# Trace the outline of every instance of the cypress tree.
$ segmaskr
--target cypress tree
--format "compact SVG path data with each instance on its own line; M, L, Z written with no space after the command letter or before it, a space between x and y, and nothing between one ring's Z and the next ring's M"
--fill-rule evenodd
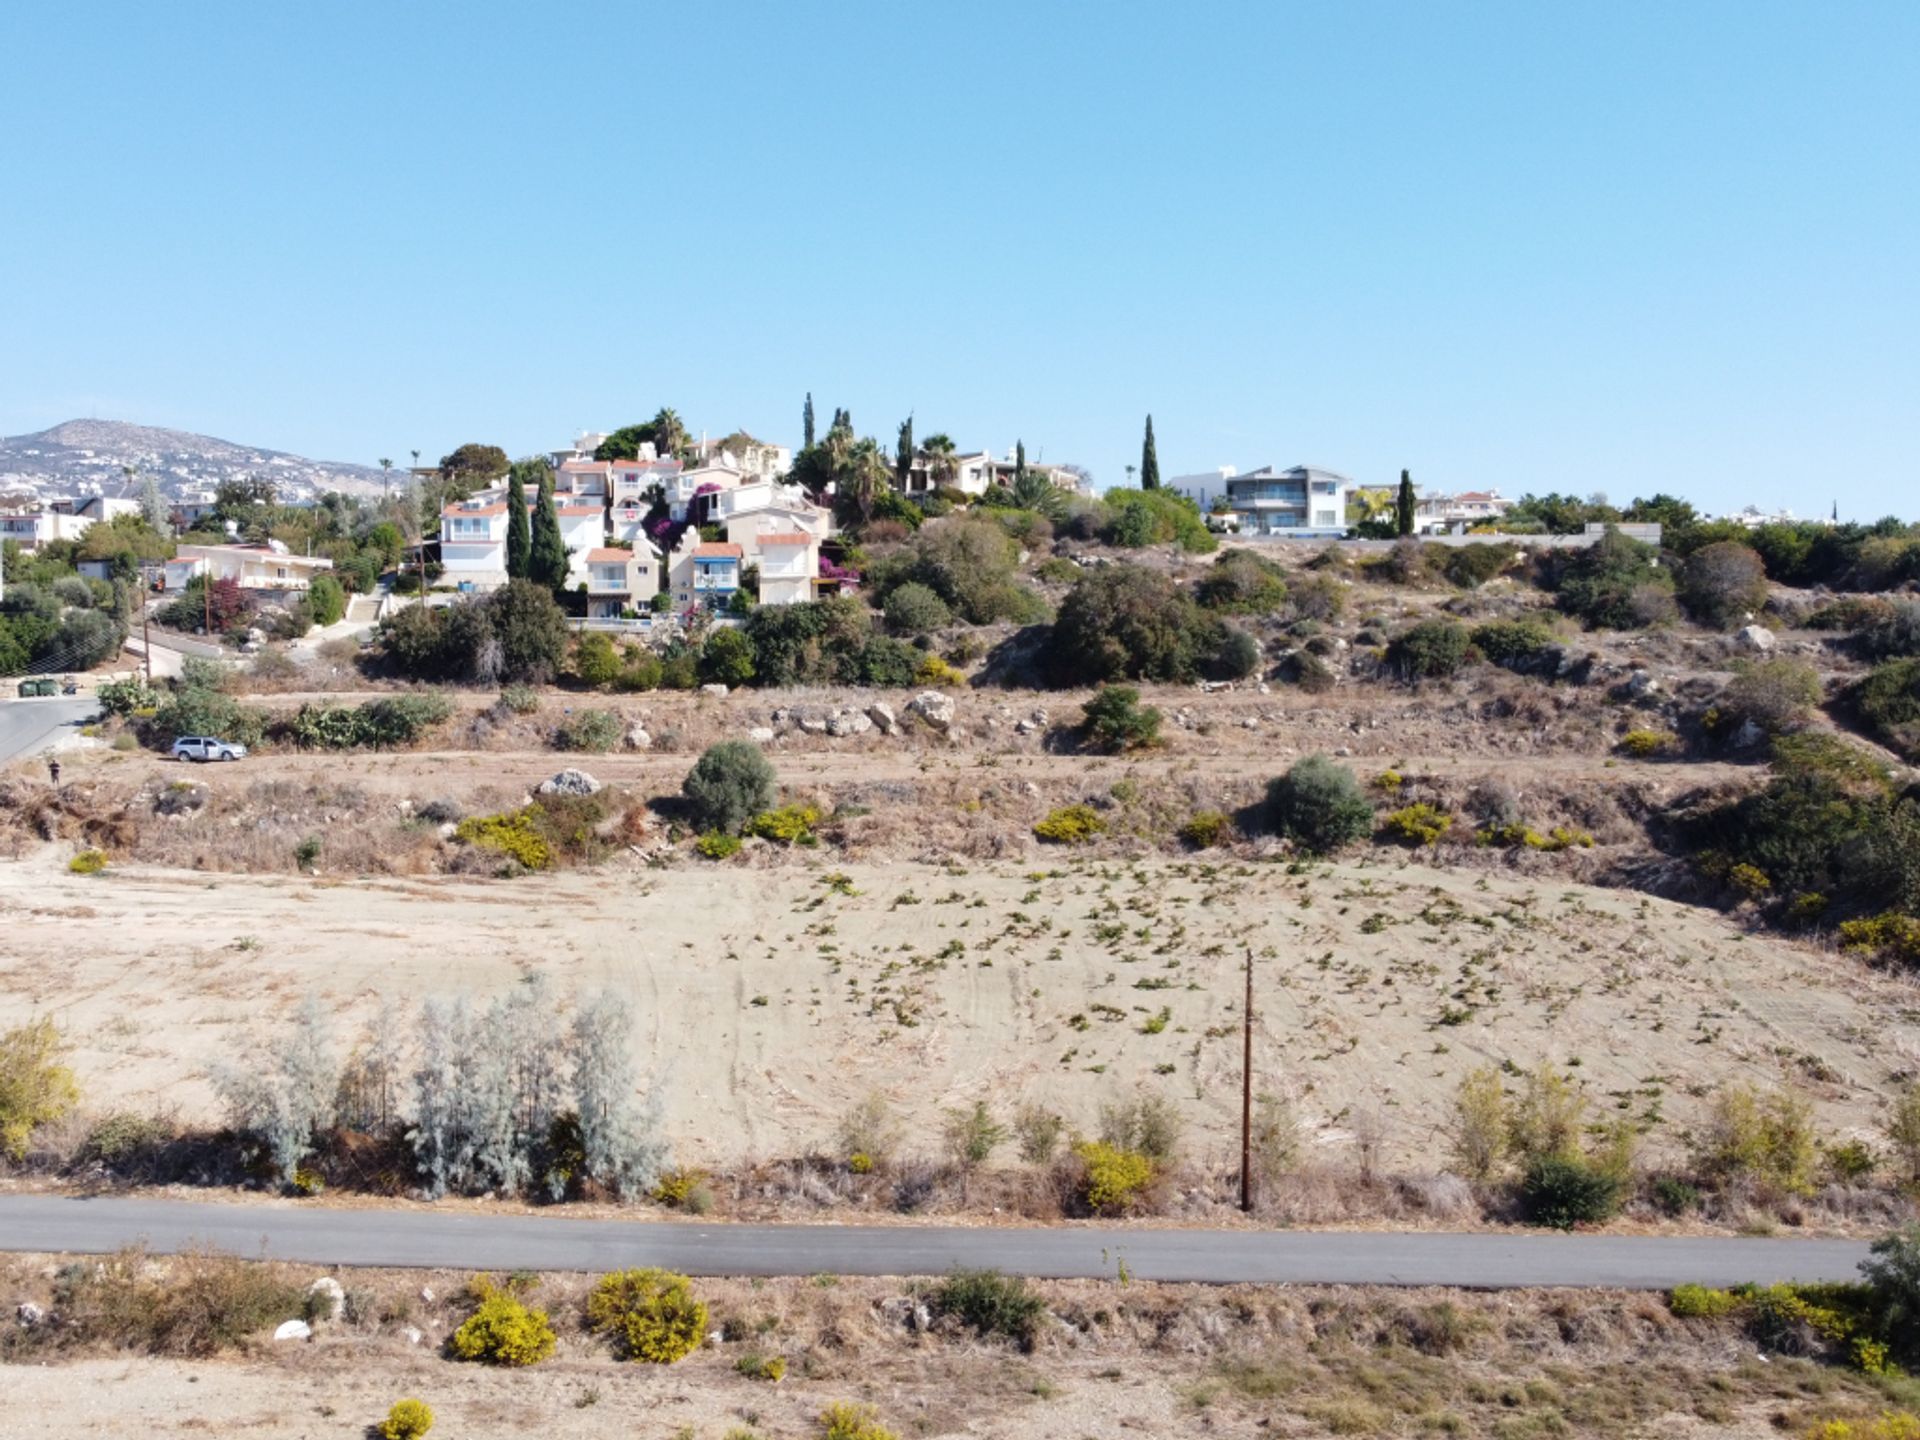
M1025 478L1027 471L1024 444L1023 440L1016 440L1015 485L1020 484Z
M803 408L803 448L810 449L815 445L815 420L813 403L811 393L807 391Z
M534 467L534 462L524 461L514 465L510 471L507 484L508 528L506 543L506 567L509 578L520 579L527 578L532 544L530 516L528 510L524 480L525 472Z
M1150 413L1146 419L1141 462L1140 481L1142 490L1156 490L1160 488L1160 478L1152 419Z
M1413 535L1416 508L1414 490L1408 470L1402 469L1396 500L1396 533L1403 537Z
M913 421L911 415L899 426L896 456L896 487L903 492L907 490L915 452L914 443Z
M557 592L565 583L569 567L568 553L559 528L552 478L550 472L541 481L538 507L533 518L527 579Z

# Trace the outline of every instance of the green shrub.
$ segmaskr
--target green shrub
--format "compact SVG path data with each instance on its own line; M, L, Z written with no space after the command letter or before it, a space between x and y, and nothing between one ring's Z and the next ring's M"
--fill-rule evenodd
M1446 547L1440 568L1449 582L1462 589L1476 589L1505 571L1519 554L1517 547L1509 543L1476 543Z
M554 741L556 748L567 751L586 753L606 753L620 743L625 733L625 726L617 713L601 709L583 709L568 716L555 728Z
M945 628L952 623L952 613L946 602L931 588L916 581L910 581L895 588L886 598L884 613L888 627L897 634L912 636L925 634Z
M740 851L743 842L738 836L722 831L709 831L700 835L695 842L695 849L704 858L717 861L727 859Z
M1822 692L1818 674L1808 663L1789 659L1735 662L1734 675L1715 700L1717 723L1709 728L1731 735L1749 722L1770 736L1796 727L1805 721L1807 709L1820 701Z
M314 624L323 627L337 623L344 616L346 605L345 592L339 581L327 574L313 578L305 597Z
M1906 658L1883 663L1848 689L1846 696L1848 707L1876 738L1908 760L1920 759L1920 658Z
M297 868L310 871L317 863L323 851L323 842L318 835L309 835L296 844L294 854Z
M78 1103L79 1091L71 1070L59 1061L66 1047L54 1022L48 1018L26 1023L0 1035L0 1153L16 1161L24 1156L30 1135L37 1127L60 1119Z
M434 1422L434 1415L430 1407L420 1400L408 1398L397 1402L390 1410L387 1416L376 1428L381 1440L417 1440L428 1433Z
M1880 1333L1893 1342L1894 1353L1907 1360L1920 1360L1920 1224L1911 1224L1872 1243L1869 1259L1859 1268L1871 1297Z
M759 814L746 824L742 833L788 845L816 843L814 831L820 820L819 810L813 806L793 804Z
M1268 820L1277 834L1290 838L1310 853L1325 854L1366 837L1373 829L1373 811L1352 774L1323 756L1313 755L1296 762L1284 775L1270 782L1267 795Z
M144 730L149 742L164 746L183 735L201 735L257 747L263 736L266 718L262 712L242 705L226 694L208 688L188 687L180 690L160 705Z
M1135 679L1181 681L1193 679L1221 648L1220 622L1179 591L1164 574L1135 565L1117 563L1086 572L1063 601L1047 644L1046 664L1056 683L1087 684Z
M836 1402L827 1406L819 1418L825 1440L898 1440L897 1434L879 1424L877 1412L870 1406Z
M499 709L512 714L525 715L538 712L541 702L539 692L531 686L522 684L512 684L502 688L498 702Z
M966 684L965 673L947 660L937 655L929 654L921 658L913 673L913 683L925 686L929 685L955 689Z
M1759 554L1749 546L1731 540L1706 545L1692 552L1680 567L1677 589L1678 599L1692 617L1703 624L1728 630L1764 607L1768 593L1766 570Z
M557 1342L546 1312L525 1306L517 1297L495 1286L487 1276L477 1277L471 1288L480 1301L475 1311L453 1333L448 1342L450 1353L458 1359L515 1367L534 1365L550 1356Z
M1856 648L1866 657L1877 660L1920 656L1920 600L1904 599L1887 605L1883 613L1861 627L1855 638Z
M775 1383L783 1379L787 1368L786 1359L776 1356L768 1358L753 1351L739 1357L735 1362L734 1369L745 1378Z
M1129 549L1173 542L1189 553L1213 553L1219 541L1207 527L1194 502L1165 489L1152 490L1111 487L1100 497L1110 516L1101 536L1108 544Z
M1046 1308L1044 1300L1030 1289L1025 1280L990 1269L955 1269L935 1289L931 1297L934 1312L957 1319L983 1337L1001 1336L1014 1341L1023 1349L1031 1349Z
M1521 1200L1529 1223L1567 1230L1578 1224L1604 1222L1614 1214L1619 1202L1620 1182L1579 1159L1543 1154L1530 1163L1521 1187Z
M446 720L453 712L450 701L438 694L386 696L355 708L303 704L286 726L292 739L303 748L340 749L365 747L384 748L412 743L433 726Z
M1475 627L1469 634L1470 642L1489 662L1514 671L1525 672L1539 668L1546 658L1557 651L1558 643L1552 630L1542 622L1532 619L1490 621Z
M1381 832L1386 838L1409 845L1436 845L1452 826L1453 817L1430 803L1419 802L1387 815L1383 821Z
M1679 1216L1697 1210L1701 1201L1701 1194L1697 1187L1688 1182L1673 1176L1664 1176L1653 1182L1650 1193L1655 1204L1665 1213L1671 1216Z
M1920 918L1889 911L1877 915L1843 921L1839 927L1839 936L1843 949L1887 961L1920 966Z
M1288 592L1284 569L1271 559L1246 549L1235 549L1225 552L1194 584L1194 597L1206 609L1243 614L1265 615L1276 613L1287 604Z
M122 717L131 716L137 711L154 709L159 703L159 696L147 686L143 677L136 674L125 678L103 681L96 687L95 698L107 714Z
M1673 753L1677 743L1676 737L1669 732L1646 729L1629 730L1617 743L1616 749L1622 754L1632 758L1648 759Z
M1731 1314L1739 1305L1739 1300L1729 1292L1693 1284L1680 1284L1669 1293L1669 1309L1674 1316L1685 1319L1719 1319Z
M1034 835L1043 842L1071 845L1085 843L1104 833L1108 828L1106 820L1089 805L1075 804L1055 809L1034 826Z
M1418 623L1392 640L1387 647L1386 660L1389 667L1406 680L1452 676L1464 665L1470 653L1471 643L1467 630L1455 622L1444 620L1429 620Z
M1611 528L1593 546L1548 557L1548 576L1561 608L1596 628L1632 629L1659 619L1660 600L1671 610L1672 575L1660 565L1658 551Z
M1158 743L1162 714L1156 707L1141 706L1139 690L1123 685L1105 685L1083 706L1085 739L1090 748L1110 754L1151 747Z
M1802 1195L1812 1192L1817 1155L1811 1103L1784 1088L1764 1095L1749 1085L1729 1085L1718 1091L1711 1101L1707 1117L1692 1139L1694 1168L1705 1181L1723 1186L1749 1181L1778 1193Z
M1218 680L1238 680L1248 678L1258 670L1262 657L1261 645L1252 635L1233 625L1221 624L1215 632L1215 642L1202 667L1209 677Z
M555 860L552 848L535 823L534 807L530 806L517 811L485 816L468 817L458 823L454 837L461 842L498 852L530 871L546 870Z
M1089 1210L1099 1214L1118 1214L1133 1208L1155 1177L1154 1162L1140 1151L1124 1149L1101 1141L1083 1141L1073 1148L1082 1165L1081 1198Z
M588 1326L597 1334L612 1336L625 1358L649 1363L670 1364L693 1352L704 1340L708 1316L707 1306L695 1296L687 1277L660 1269L646 1268L614 1272L599 1279L587 1301Z
M577 637L573 654L573 668L582 683L593 688L603 688L612 684L621 671L621 659L610 637L604 633L590 632Z
M701 652L700 671L704 682L722 684L735 688L748 684L755 676L753 643L743 631L733 628L721 628L713 631L707 638Z
M775 782L774 768L759 747L743 739L718 742L705 751L684 780L682 788L696 829L733 833L754 816L773 809Z
M108 857L104 851L96 848L85 848L70 859L67 868L72 873L80 875L91 875L100 873L108 867Z
M1180 839L1193 849L1208 849L1231 843L1235 831L1231 818L1223 812L1215 810L1198 811L1180 827L1178 833Z

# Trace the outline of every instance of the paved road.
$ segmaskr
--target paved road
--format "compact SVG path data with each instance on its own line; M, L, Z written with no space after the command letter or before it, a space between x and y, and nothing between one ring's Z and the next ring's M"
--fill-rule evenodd
M938 1275L958 1266L991 1267L1036 1277L1114 1277L1121 1261L1135 1279L1213 1283L1352 1283L1472 1287L1566 1286L1662 1289L1683 1281L1717 1284L1854 1279L1866 1245L1835 1240L1478 1234L1262 1232L1092 1228L748 1225L566 1219L555 1216L487 1216L447 1211L303 1208L291 1202L234 1204L21 1195L0 1197L0 1251L102 1253L139 1240L164 1253L207 1243L230 1251L327 1265L595 1271L634 1266L660 1266L695 1275Z
M33 755L50 748L66 735L98 714L100 705L90 697L56 697L16 698L0 699L0 763ZM0 683L11 687L18 682L10 679Z

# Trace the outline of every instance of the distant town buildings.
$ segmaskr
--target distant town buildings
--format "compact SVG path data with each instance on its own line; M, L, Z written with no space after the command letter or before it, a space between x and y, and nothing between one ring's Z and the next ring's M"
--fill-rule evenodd
M93 525L124 514L139 514L141 509L139 501L94 495L88 497L43 499L36 496L17 496L0 502L0 541L12 540L24 549L32 550L52 542L78 539Z
M1497 491L1466 491L1451 495L1430 493L1416 499L1415 528L1418 533L1442 532L1459 527L1471 527L1495 523L1507 514L1515 502L1499 495Z

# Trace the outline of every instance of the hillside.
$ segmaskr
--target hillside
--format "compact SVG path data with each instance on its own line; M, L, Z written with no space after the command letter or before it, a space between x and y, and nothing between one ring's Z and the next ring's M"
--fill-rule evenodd
M270 478L284 498L300 498L330 490L364 493L379 488L382 473L376 468L324 461L193 433L107 420L75 419L33 434L0 438L0 490L31 490L46 494L120 494L127 483L123 467L133 467L139 477L153 476L166 496L215 487L227 481L251 477Z

